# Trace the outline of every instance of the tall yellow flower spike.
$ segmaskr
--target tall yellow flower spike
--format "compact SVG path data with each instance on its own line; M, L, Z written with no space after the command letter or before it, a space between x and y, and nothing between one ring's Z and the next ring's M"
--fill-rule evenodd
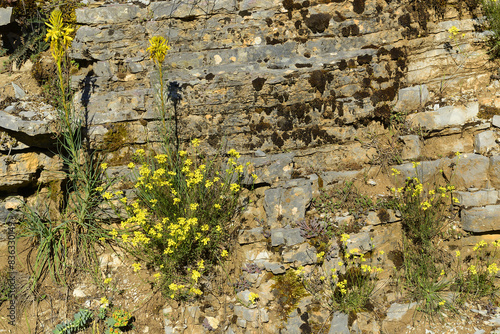
M52 11L49 21L45 23L49 28L46 35L45 40L46 41L50 40L51 44L51 51L53 56L56 61L59 61L62 57L66 49L70 46L73 39L70 35L75 30L71 28L64 25L62 17L62 13L58 8Z
M151 46L147 48L147 50L150 54L150 59L153 59L154 62L160 64L163 62L168 50L170 49L165 38L161 36L153 36L149 41Z

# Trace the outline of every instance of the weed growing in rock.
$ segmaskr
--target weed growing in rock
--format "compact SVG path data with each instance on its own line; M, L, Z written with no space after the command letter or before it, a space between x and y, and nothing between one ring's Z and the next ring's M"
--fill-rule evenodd
M500 239L488 244L485 240L481 240L472 248L472 254L464 259L461 255L460 251L456 251L455 255L456 261L456 276L453 288L459 292L459 297L456 301L461 304L469 300L479 299L483 297L489 297L494 299L498 299L498 288L495 284L496 274L500 269L493 260L498 258L498 251L500 247Z
M166 154L155 155L151 160L141 149L135 155L139 166L135 190L138 200L128 203L127 209L130 215L128 219L122 222L120 231L114 230L110 233L127 249L148 263L160 269L164 288L168 295L173 298L184 298L201 294L199 279L203 273L217 263L222 250L228 241L231 230L229 225L237 207L237 200L241 187L239 182L243 176L244 166L236 162L240 154L232 149L228 153L227 169L220 172L220 166L213 161L200 159L197 154L198 140L193 140L188 151L179 151L174 160L169 162ZM105 192L103 196L108 197Z
M308 277L304 278L304 282L310 292L320 300L326 300L328 306L331 310L340 311L348 314L352 312L356 313L370 308L370 298L382 268L376 266L373 260L374 256L366 256L360 249L348 247L350 236L344 233L340 236L339 249L337 256L326 259L331 263L326 266L317 266L315 274ZM377 257L377 261L382 260L383 252ZM319 265L323 263L320 258L318 262Z
M122 192L114 193L101 191L104 199L111 201L118 199L126 206L129 217L121 223L121 229L113 229L110 233L123 247L146 263L148 267L157 268L161 273L158 278L166 295L173 299L187 299L203 294L200 278L226 256L232 230L231 221L237 209L237 200L242 188L241 183L246 167L237 162L241 155L232 148L224 156L203 157L198 150L201 141L193 139L186 150L179 150L179 140L174 121L166 108L166 94L163 81L163 62L169 48L164 37L152 37L148 51L159 73L160 87L157 96L162 138L161 153L157 155L139 148L134 155L135 162L128 166L136 172L135 194L137 199L132 201L123 196ZM139 262L133 265L135 273L142 269Z
M454 189L453 185L439 186L427 191L418 177L408 177L403 187L391 189L399 200L397 209L401 212L404 235L402 246L405 282L410 295L416 300L420 300L424 302L421 308L424 312L432 313L444 306L444 299L438 294L449 287L450 282L441 274L446 268L446 254L435 247L433 243L443 230L445 226L444 221L444 214L446 206L446 200L454 199L452 193ZM400 170L394 169L392 175L397 179ZM420 163L416 162L412 164L415 170Z
M303 273L303 267L296 270L290 269L283 275L277 276L275 282L271 287L278 303L278 313L283 320L286 320L290 313L297 308L298 304L302 298L308 295L305 287L300 277Z
M488 22L488 27L492 33L487 41L491 58L496 58L500 56L500 3L495 0L483 0L483 10Z
M65 183L63 203L63 207L60 213L50 209L48 204L33 208L26 205L24 209L24 218L21 222L21 232L18 237L30 237L37 249L32 278L33 288L37 286L38 282L48 271L57 282L66 283L68 276L80 269L96 268L98 262L96 250L96 245L107 236L106 230L102 228L100 221L97 216L98 206L101 201L100 195L95 189L101 182L103 170L98 167L100 163L95 155L86 144L82 132L83 120L76 113L67 96L69 89L63 76L64 59L72 40L71 34L73 29L64 24L61 11L55 10L51 13L46 38L50 41L52 54L57 66L60 104L61 108L57 110L59 130L57 138L59 153L65 167L64 173ZM105 188L110 185L106 183Z
M443 308L454 310L457 304L486 297L497 299L494 278L499 269L494 261L500 243L494 242L489 246L484 240L476 244L471 255L463 259L459 250L452 255L437 246L445 226L445 218L446 209L450 203L458 203L457 199L453 197L454 186L448 183L442 186L435 186L430 189L422 184L418 177L408 177L403 187L392 189L400 203L398 208L401 213L404 232L402 244L402 267L404 271L404 281L407 292L414 300L421 301L420 310L432 315ZM454 298L444 297L447 292L453 292ZM400 171L393 168L393 174L396 178ZM414 163L414 168L417 169L418 163ZM457 153L457 160L461 155Z

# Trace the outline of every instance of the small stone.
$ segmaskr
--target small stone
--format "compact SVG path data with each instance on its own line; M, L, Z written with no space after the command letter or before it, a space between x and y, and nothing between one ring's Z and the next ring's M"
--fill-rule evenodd
M272 262L263 262L264 265L266 270L271 272L276 275L285 273L286 271L286 270L285 266L280 263Z
M366 183L367 185L376 186L377 184L377 182L375 180L371 179L370 179L369 180L368 179Z
M87 297L87 295L83 289L86 287L84 286L80 286L76 288L75 288L73 292L73 297L78 298L82 298Z
M488 153L489 152L494 148L498 145L497 144L495 140L496 136L494 131L488 130L490 131L485 131L480 133L475 136L474 145L474 149L475 153L483 154L483 155Z
M21 99L25 97L26 95L26 94L22 88L13 82L11 83L12 85L15 93L15 97L18 99Z
M343 313L339 312L336 312L333 316L330 327L329 334L350 334L349 328L348 325L348 314Z
M417 305L417 303L403 304L397 303L393 303L389 308L386 313L387 313L386 321L397 321L402 319L403 317L409 310Z
M242 319L243 318L238 318L236 322L236 325L243 328L246 328L246 320Z
M495 115L493 116L492 125L495 127L499 127L500 129L500 115Z
M263 229L262 227L258 227L253 229L240 231L238 238L238 242L242 245L247 244L263 241L265 240L265 236L263 234Z
M259 149L260 150L256 150L254 153L254 156L257 157L265 157L266 155L263 151Z
M0 8L0 26L6 25L10 23L12 20L12 13L13 7L8 7L4 8Z

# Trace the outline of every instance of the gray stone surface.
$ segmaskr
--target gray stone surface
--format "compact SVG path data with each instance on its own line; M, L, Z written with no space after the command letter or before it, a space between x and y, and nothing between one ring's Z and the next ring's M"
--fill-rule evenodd
M404 88L399 90L398 95L398 101L396 105L396 110L412 111L424 106L429 99L429 92L426 85L419 85L411 87Z
M500 189L500 155L495 155L490 157L489 171L488 172L491 184L492 187L496 189Z
M248 230L241 230L238 237L238 241L240 245L258 242L263 241L267 238L263 235L263 229L262 227L258 227Z
M490 166L490 159L481 155L475 154L463 154L458 161L453 178L453 183L458 189L462 188L469 188L473 187L481 189L485 187L488 182L488 170Z
M458 199L459 203L456 204L466 207L475 207L489 205L493 205L497 203L498 197L498 190L485 190L483 191L472 192L468 192L460 191L454 192L454 196Z
M440 108L437 111L423 112L407 116L412 126L419 126L428 130L440 130L451 127L461 127L467 123L472 121L477 115L479 111L479 104L476 102L463 106L448 106Z
M350 238L348 239L346 244L348 252L349 251L354 249L358 249L360 252L365 253L372 250L373 246L372 248L371 236L369 232L361 232L354 234L350 234Z
M139 7L134 5L122 4L114 4L103 7L93 8L78 8L75 10L77 23L82 24L98 24L123 23L128 22L134 19L138 16L139 11Z
M492 119L492 125L495 127L500 128L500 115L494 115Z
M488 206L477 208L473 208L466 210L462 210L461 216L462 226L463 229L468 232L479 233L495 231L500 231L500 205L488 205Z
M283 252L283 261L286 263L292 263L292 266L297 267L316 263L317 261L316 253L316 248L312 246L307 243L302 243L298 248Z
M265 261L267 262L262 262L262 263L267 271L271 271L272 273L276 275L285 273L286 271L286 270L285 266L278 262L269 262Z
M282 245L291 246L304 242L305 240L300 233L300 228L279 228L275 229L271 229L271 244L273 247Z
M403 304L397 303L393 303L389 308L386 313L387 313L386 321L396 321L401 320L408 311L417 305L417 303Z
M13 136L20 141L30 146L39 147L48 147L53 146L54 142L53 135L55 128L55 121L57 118L57 112L50 106L41 102L22 101L17 103L14 108L8 112L0 110L0 129L3 129L14 132Z
M250 171L258 176L257 183L264 183L273 184L279 181L291 179L291 175L293 170L293 159L296 154L290 153L282 153L278 154L273 154L265 155L262 157L241 157L241 163L245 164L250 161L252 168ZM249 178L248 182L253 182Z
M22 99L26 96L26 92L18 85L13 82L11 83L15 93L15 97L18 99Z
M328 334L350 334L349 328L348 325L348 318L349 318L348 314L343 313L339 312L335 312L333 316Z
M419 157L420 157L422 149L422 142L419 137L420 136L414 135L405 135L407 136L402 136L399 138L403 141L404 145L403 149L401 153L401 158L404 160L415 160Z
M12 13L13 7L7 7L5 8L0 8L0 26L6 25L12 22Z
M486 154L492 150L493 148L497 147L496 139L497 137L494 131L490 130L486 131L484 131L476 135L474 141L474 149L475 153L482 154L482 155Z
M269 189L265 191L264 207L266 212L268 224L273 228L279 227L291 222L295 222L304 218L306 208L309 204L312 198L312 188L309 181L305 180L302 185L289 188L281 188L283 187Z

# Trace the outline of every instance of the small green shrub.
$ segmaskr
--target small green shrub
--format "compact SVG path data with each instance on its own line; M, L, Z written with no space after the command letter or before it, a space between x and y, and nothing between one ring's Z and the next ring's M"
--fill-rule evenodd
M278 303L278 313L284 322L290 313L298 307L298 304L302 298L308 295L308 293L299 275L302 274L302 268L297 269L299 270L288 269L284 275L276 276L275 279L275 283L271 287Z
M487 41L489 49L489 53L492 58L496 58L500 56L500 3L495 0L483 0L483 10L488 22L488 28L491 30L492 34Z
M71 321L67 320L62 323L57 325L53 331L54 334L73 334L83 330L88 327L93 318L93 314L90 310L86 309L81 309L74 315L74 319Z
M493 251L487 250L487 244L483 241L479 242L473 249L474 255L462 260L460 251L456 251L454 256L436 246L441 239L446 223L446 211L452 203L459 203L453 196L454 187L448 183L442 186L436 185L430 189L422 184L418 177L408 177L403 187L391 189L399 201L398 209L401 213L402 223L404 233L402 243L402 258L403 280L406 291L410 298L421 302L419 309L429 314L434 314L441 309L446 308L453 310L466 300L470 301L479 299L486 296L497 300L497 289L495 285L494 278L499 269L494 261L500 242L492 243ZM457 298L444 298L445 292L453 292L457 293ZM400 171L393 168L393 174L396 178ZM415 170L420 163L413 163ZM456 153L458 160L461 154Z

